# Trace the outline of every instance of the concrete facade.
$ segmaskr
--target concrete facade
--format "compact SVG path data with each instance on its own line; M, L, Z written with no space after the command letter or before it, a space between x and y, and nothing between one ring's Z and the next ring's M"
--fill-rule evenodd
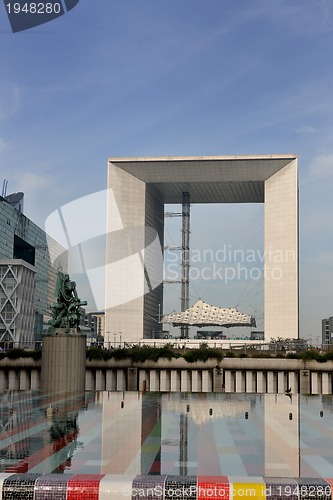
M297 159L296 155L272 155L268 156L129 158L113 158L109 159L108 182L109 193L108 208L106 283L106 313L105 342L112 342L113 335L121 335L124 342L137 342L143 338L152 338L153 332L161 328L157 321L163 302L162 274L163 266L163 255L164 204L181 203L183 192L190 193L191 203L265 203L265 227L264 298L265 338L277 337L298 338L298 204Z
M284 394L289 387L293 394L333 394L333 361L321 362L290 359L225 358L217 365L217 360L212 360L190 363L181 358L172 360L162 358L158 361L134 362L130 358L122 360L85 360L85 390L109 391L176 392L211 392L273 394ZM48 354L42 361L36 361L31 358L22 358L15 360L5 358L0 360L0 390L39 390L45 388L44 372L41 375L41 365L49 363L50 369L54 371ZM83 346L85 339L73 342L72 354L67 354L68 348L61 346L61 354L56 362L60 367L67 362L62 358L73 355L73 364L82 366L85 353ZM78 392L71 386L71 368L68 363L68 378L61 374L62 384L66 383L66 389L59 385L59 390ZM77 369L74 378L82 383L82 371ZM50 342L49 354L53 347Z

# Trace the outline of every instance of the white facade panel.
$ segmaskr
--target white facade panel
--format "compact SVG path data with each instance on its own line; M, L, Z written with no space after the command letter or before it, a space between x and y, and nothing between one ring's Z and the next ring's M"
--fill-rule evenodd
M285 338L298 338L298 232L297 159L269 178L265 183L265 256L264 309L265 339L280 337Z

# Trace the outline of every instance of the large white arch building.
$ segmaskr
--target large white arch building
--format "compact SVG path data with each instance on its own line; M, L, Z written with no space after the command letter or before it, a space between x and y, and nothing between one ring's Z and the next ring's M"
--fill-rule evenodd
M257 156L162 157L130 158L110 158L108 168L108 186L109 190L108 207L106 282L106 312L105 341L112 343L115 338L128 342L136 342L143 338L150 338L159 326L156 322L163 299L162 271L163 255L164 204L176 204L182 202L183 193L189 193L191 203L265 203L264 230L265 257L264 300L264 320L265 338L278 337L298 338L298 200L297 155L263 155ZM272 264L280 270L274 277L269 273Z

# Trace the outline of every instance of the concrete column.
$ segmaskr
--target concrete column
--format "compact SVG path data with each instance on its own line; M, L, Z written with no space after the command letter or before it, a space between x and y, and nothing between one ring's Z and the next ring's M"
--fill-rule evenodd
M137 376L138 376L137 372L137 368L132 367L127 369L127 390L130 391L137 391L138 389L138 385ZM110 381L112 386L112 382L110 380ZM139 388L140 390L140 386L139 384Z
M180 391L180 378L179 374L177 370L171 370L171 386L170 391L172 392L176 392Z
M105 385L105 375L103 371L104 370L98 369L96 371L96 390L102 390L102 391L106 390Z
M213 392L222 392L223 373L223 369L218 366L214 369L213 374Z
M107 370L106 375L106 390L109 391L115 391L116 389L116 373L114 370L110 369L111 370ZM131 390L130 388L129 390Z
M0 390L6 390L8 387L8 382L6 374L4 370L1 370L0 373Z
M95 369L95 389L96 391L101 390L101 370L99 369Z
M249 393L254 393L255 391L254 383L253 372L249 370L247 370L246 373L246 392Z
M150 387L150 391L160 391L160 386L159 373L161 373L157 370L150 370L150 378L149 383Z
M192 392L200 392L199 385L198 374L198 370L192 370Z
M182 370L180 373L180 390L183 392L190 392L188 376L188 374L187 370Z
M225 370L225 392L229 392L227 393L233 392L232 382L231 371L229 370Z
M8 382L8 389L11 390L18 390L19 388L19 378L18 374L16 370L11 369L10 371L9 369Z
M161 370L160 375L160 391L163 392L169 392L171 389L170 372L169 372L166 370Z
M30 383L31 390L40 390L40 372L37 370L31 370L31 385Z
M43 336L42 347L41 376L42 385L41 389L48 393L71 392L85 392L86 356L86 336L78 333L76 329L57 328L51 335L50 333Z
M274 393L276 392L275 387L274 372L270 371L268 371L267 374L267 393Z
M187 379L188 391L191 392L192 392L192 370L187 370Z
M119 391L126 391L126 378L124 370L120 369L117 369L116 374L116 390Z
M305 369L306 370L300 370L300 394L310 394L310 383L311 375L310 371Z
M139 370L139 385L138 390L144 392L146 392L147 383L146 378L146 371L144 370Z
M238 393L245 392L245 382L243 372L239 370L237 370L236 373L236 392Z
M278 374L278 388L277 392L280 393L284 393L288 388L286 387L285 378L285 373L281 371L279 371Z
M322 394L322 372L319 372L318 375L318 386L319 394Z
M95 390L95 380L94 371L87 368L86 373L85 386L86 390Z
M203 370L202 373L202 392L211 392L210 384L209 371L207 370Z
M22 390L29 390L30 388L30 378L29 374L27 370L22 369L19 373L19 389Z
M263 372L259 371L257 373L257 393L264 393L266 392L265 387L264 380L264 376Z
M146 386L146 391L150 391L151 390L150 387L150 370L146 370L145 376Z
M317 372L311 372L311 394L319 394L321 393L320 380L319 373Z
M138 381L139 385L138 390L144 392L146 392L148 389L148 383L146 370L142 369L139 369L139 377Z
M202 392L202 370L198 370L198 388L199 392Z
M322 394L332 394L331 377L331 373L323 372L322 373Z
M299 372L289 372L288 375L288 389L291 388L291 392L296 395L299 391L298 382L298 376L297 376ZM300 373L300 377L302 377L302 370Z

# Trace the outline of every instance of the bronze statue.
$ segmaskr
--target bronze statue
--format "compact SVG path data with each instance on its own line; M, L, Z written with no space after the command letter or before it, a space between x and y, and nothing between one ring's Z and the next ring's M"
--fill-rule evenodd
M81 301L77 294L75 282L70 280L69 275L58 271L55 294L58 301L51 306L51 312L52 318L49 322L51 327L60 328L79 328L81 312L80 310L81 306L87 305L87 301Z

